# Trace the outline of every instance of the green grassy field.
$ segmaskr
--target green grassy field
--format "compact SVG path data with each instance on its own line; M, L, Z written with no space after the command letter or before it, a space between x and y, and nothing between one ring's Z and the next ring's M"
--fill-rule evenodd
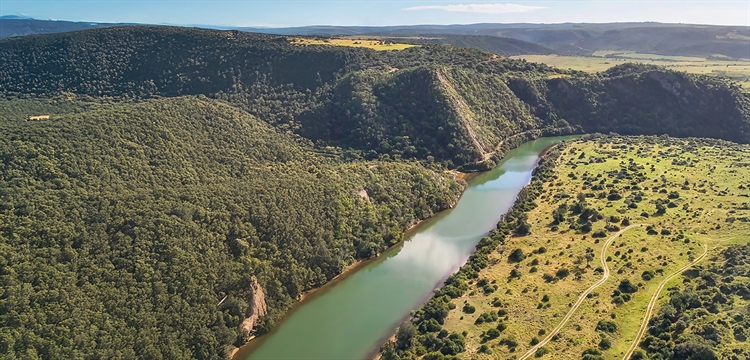
M367 39L345 38L316 39L308 38L294 38L291 43L298 45L325 45L338 46L361 47L367 48L380 51L393 50L401 50L412 47L417 45L398 43L389 43L389 42L377 39Z
M636 62L664 66L673 70L684 71L690 73L718 76L729 78L741 84L745 90L750 90L750 60L732 60L710 59L695 57L669 56L626 52L599 51L590 56L529 55L516 56L512 58L522 58L528 61L543 63L560 68L577 70L589 72L599 72L620 64L631 62Z
M626 137L576 141L565 150L557 165L557 179L547 184L536 208L527 215L532 234L513 238L490 257L490 264L470 286L468 295L453 300L458 310L449 313L445 326L448 331L467 332L465 358L506 358L523 354L556 326L582 292L602 277L599 254L606 239L628 223L645 225L627 231L613 241L607 252L611 276L581 306L555 339L545 346L551 353L545 358L564 359L580 359L584 350L598 347L603 338L612 346L603 353L607 359L620 359L633 342L654 291L665 278L703 253L704 243L712 255L729 244L750 242L750 197L750 147L724 143L648 137ZM616 305L613 294L624 279L639 287L628 300ZM498 321L476 324L480 314L499 311L501 315ZM497 327L499 322L506 326L497 338L486 341L488 329ZM613 332L596 330L599 321L610 321L617 325ZM564 203L568 209L554 226L553 211ZM520 248L526 258L519 262L511 262L508 255ZM577 202L587 210L585 219L572 210ZM477 309L471 314L461 311L466 303ZM493 354L477 352L484 343ZM495 290L485 294L488 285Z

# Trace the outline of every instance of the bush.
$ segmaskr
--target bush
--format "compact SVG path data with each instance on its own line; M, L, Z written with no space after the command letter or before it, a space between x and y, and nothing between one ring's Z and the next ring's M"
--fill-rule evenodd
M594 238L604 238L607 236L607 232L603 230L601 230L593 233L592 236Z
M610 333L613 333L617 331L617 325L614 321L600 320L596 326L596 330L602 331Z
M582 360L604 360L604 356L603 358L601 351L597 349L588 349L583 352L582 356Z
M618 290L622 292L623 293L634 293L639 289L636 285L631 283L628 279L623 279L618 286Z
M511 335L502 339L498 342L502 345L505 345L510 349L516 348L518 345L518 343L515 337Z
M603 350L607 350L607 349L611 348L611 341L607 338L603 338L598 345L599 348Z
M524 260L526 256L525 255L521 249L517 248L512 251L508 258L509 262L513 262L517 263L522 261Z
M479 353L488 354L492 354L492 350L485 344L483 344L479 347L478 352Z
M654 278L655 274L653 270L647 270L642 273L642 279L648 281Z
M556 271L556 277L561 279L567 277L570 273L570 271L566 268L562 268Z
M465 303L462 310L465 313L469 314L473 314L476 310L476 308L472 305L468 303Z
M538 358L543 356L549 353L549 351L546 347L542 346L536 351L534 356Z
M487 330L485 334L485 338L488 340L491 340L496 338L500 336L501 332L501 331L495 328L491 328Z

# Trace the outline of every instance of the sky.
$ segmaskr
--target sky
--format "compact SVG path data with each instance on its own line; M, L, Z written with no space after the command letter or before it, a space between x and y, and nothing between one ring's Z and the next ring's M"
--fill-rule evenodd
M384 1L360 0L319 1L315 0L137 0L0 0L0 16L19 15L42 19L99 22L119 22L160 24L280 27L314 25L397 25L495 23L631 22L652 21L671 23L734 25L750 26L750 0L731 1L715 0L678 1L674 0L634 0L624 1L612 0L542 1L518 0L505 2L476 0L456 1L434 0L408 1L388 0Z

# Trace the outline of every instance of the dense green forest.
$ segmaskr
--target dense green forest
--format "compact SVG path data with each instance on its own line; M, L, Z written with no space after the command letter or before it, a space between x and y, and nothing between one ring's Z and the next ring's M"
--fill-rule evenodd
M484 35L470 35L422 34L418 37L413 36L403 37L392 37L390 40L401 43L422 44L439 44L448 45L465 48L471 48L506 56L533 54L554 54L556 51L538 44L512 38Z
M308 141L283 134L241 110L215 100L182 97L133 104L99 105L86 112L53 115L51 120L34 122L4 118L0 123L0 289L0 353L19 358L222 358L227 345L244 342L238 326L247 314L253 276L263 288L269 313L254 330L264 333L303 292L326 283L355 260L370 257L400 240L404 231L418 219L423 219L455 203L462 187L448 172L430 170L411 162L340 162L340 154L315 151ZM19 104L5 100L2 108Z
M285 37L228 31L146 26L105 28L69 33L0 40L0 91L7 96L54 96L62 93L118 99L146 99L156 97L201 94L230 102L284 131L297 133L319 143L358 150L363 157L373 159L383 155L424 160L428 157L451 168L482 169L477 163L492 158L492 153L505 137L533 130L540 133L601 132L668 134L676 136L711 136L744 143L750 141L748 96L731 83L642 65L624 65L596 75L551 68L545 65L503 58L482 51L439 45L424 45L400 51L377 52L362 48L294 45Z
M701 266L683 275L683 283L670 289L668 303L662 306L658 314L650 320L648 333L640 345L642 349L634 359L653 359L657 360L678 359L750 359L750 347L748 343L750 335L750 309L747 304L750 299L750 245L733 245L711 260L710 264Z
M15 358L128 358L221 358L229 344L239 345L251 334L239 331L240 321L249 315L255 279L264 292L269 314L260 318L252 333L266 332L301 294L332 279L356 260L370 257L400 240L406 227L454 204L462 188L447 169L480 170L493 166L506 151L526 140L545 135L598 131L607 132L711 136L745 143L750 141L748 96L731 83L644 66L620 66L595 76L506 58L476 50L429 44L400 51L377 52L360 48L295 45L281 36L169 27L130 26L0 40L0 352ZM51 114L47 121L24 121L30 115ZM507 225L486 241L496 241L512 227Z

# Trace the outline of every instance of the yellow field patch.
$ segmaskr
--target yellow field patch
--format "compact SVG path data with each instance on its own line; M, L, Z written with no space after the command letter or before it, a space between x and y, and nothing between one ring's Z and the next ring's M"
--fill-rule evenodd
M750 90L750 61L746 60L718 60L695 57L668 56L652 54L645 54L626 52L598 51L592 56L529 55L514 56L511 58L521 58L531 62L543 63L563 69L569 69L590 72L599 72L604 71L614 66L626 63L642 63L663 66L673 70L697 74L726 77L740 83L746 90ZM617 57L605 57L607 55Z
M334 38L326 39L304 38L295 38L290 41L295 45L324 45L337 46L360 47L367 48L379 51L396 50L401 50L416 46L412 44L394 43L386 40L376 39L356 39Z

